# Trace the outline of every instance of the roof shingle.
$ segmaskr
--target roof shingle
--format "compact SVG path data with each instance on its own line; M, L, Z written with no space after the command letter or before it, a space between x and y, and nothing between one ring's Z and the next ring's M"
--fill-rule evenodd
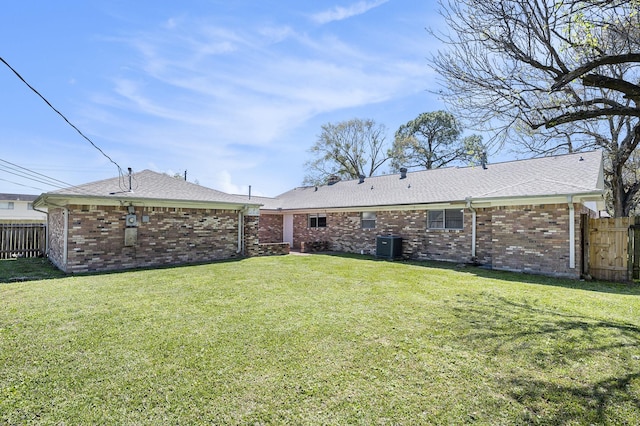
M540 197L564 195L598 194L603 192L602 173L602 155L600 151L581 153L489 164L485 170L481 166L469 167L457 167L411 172L402 180L398 174L366 178L362 184L357 180L341 181L332 185L313 187L297 187L270 200L262 200L265 209L305 209L338 208L460 202L470 197L474 200L505 198Z
M131 174L131 192L129 188L129 175L89 183L69 188L62 189L50 192L45 195L77 197L111 198L126 199L150 199L167 201L208 202L239 204L260 204L250 202L246 197L229 194L172 177L168 175L147 170Z

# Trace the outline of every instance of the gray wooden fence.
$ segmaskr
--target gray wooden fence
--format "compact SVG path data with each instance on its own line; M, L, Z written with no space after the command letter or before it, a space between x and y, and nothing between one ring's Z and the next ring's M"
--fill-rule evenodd
M44 255L46 242L46 224L0 224L0 259L6 259L16 257L39 257Z

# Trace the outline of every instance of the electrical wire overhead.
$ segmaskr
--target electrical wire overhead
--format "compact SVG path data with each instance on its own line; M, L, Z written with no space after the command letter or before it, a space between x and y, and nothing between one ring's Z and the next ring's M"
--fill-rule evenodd
M124 174L121 167L89 138L73 124L58 110L41 94L22 77L4 58L0 57L0 61L6 65L22 82L38 96L55 112L69 125L82 137L87 141L105 157L118 168L119 177Z
M13 163L6 162L5 160L0 159L0 171L22 178L24 178L34 182L36 182L50 186L60 189L71 185L61 185L58 180L41 175L39 173L30 171L19 166L15 167L8 166L2 163L5 163L13 165Z
M40 191L45 191L44 189L37 187L26 185L13 181L1 178L0 177L0 181L6 182L19 186L37 190Z
M0 172L6 173L25 179L59 189L67 189L81 194L87 192L76 186L67 182L51 177L3 159L0 159ZM41 188L32 187L15 182L4 179L0 179L0 180L38 190L45 191Z

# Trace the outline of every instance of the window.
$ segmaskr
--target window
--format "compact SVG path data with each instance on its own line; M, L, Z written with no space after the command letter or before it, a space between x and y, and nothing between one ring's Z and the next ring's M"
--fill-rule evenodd
M31 210L35 209L33 207L33 203L28 203L27 206L27 210Z
M371 229L375 228L376 224L376 212L362 212L361 215L361 223L362 229Z
M326 227L326 214L309 214L309 218L308 222L310 228L322 228Z
M4 201L6 202L0 202L0 209L6 209L13 210L14 208L14 202L8 202Z
M463 209L446 209L444 210L432 210L428 211L427 228L432 229L463 229Z

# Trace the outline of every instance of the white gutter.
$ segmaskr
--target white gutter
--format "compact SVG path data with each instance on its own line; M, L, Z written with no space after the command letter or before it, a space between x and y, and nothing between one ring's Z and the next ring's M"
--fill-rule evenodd
M568 196L567 198L569 210L569 269L575 269L576 265L575 256L575 210L572 196Z
M476 260L476 234L477 216L476 209L472 207L471 202L471 197L468 197L465 199L467 203L467 208L472 211L472 231L471 254L471 260L474 261Z

